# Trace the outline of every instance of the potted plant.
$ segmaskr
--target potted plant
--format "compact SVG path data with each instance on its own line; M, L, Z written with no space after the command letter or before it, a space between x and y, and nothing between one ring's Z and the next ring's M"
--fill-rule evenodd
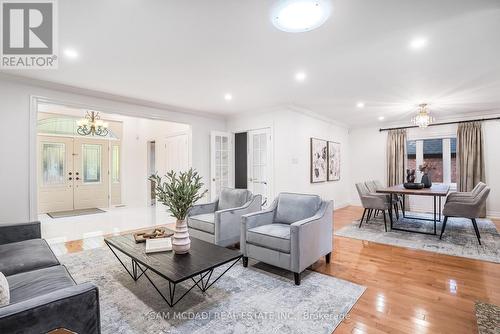
M202 179L195 170L191 168L186 172L179 172L179 174L173 171L166 174L164 180L156 174L152 175L149 180L154 181L155 187L155 197L170 210L172 216L176 218L176 223L173 237L172 238L172 249L177 254L184 254L189 252L190 244L190 240L187 226L186 217L189 209L200 199L206 194L208 190L200 191L204 185L201 181Z

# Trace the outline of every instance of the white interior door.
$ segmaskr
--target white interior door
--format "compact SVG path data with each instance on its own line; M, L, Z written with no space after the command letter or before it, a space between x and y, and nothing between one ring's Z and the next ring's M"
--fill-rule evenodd
M232 137L230 133L211 131L211 138L210 152L211 162L211 198L212 200L219 196L220 192L223 187L231 187L232 155L231 156L232 149Z
M73 188L74 184L73 161L73 138L39 136L38 145L38 207L39 213L73 210Z
M262 195L263 205L269 205L272 191L271 187L272 183L272 178L271 137L271 133L269 128L264 129L254 130L248 132L248 189L254 194L258 194Z
M188 134L178 134L180 135L171 136L165 139L166 147L166 160L165 162L167 171L173 170L177 172L183 171L187 171L189 168L189 162L188 155L189 151L188 144Z
M104 140L81 138L74 138L74 170L75 174L74 197L74 209L96 208L109 207L109 178L110 174L109 165L109 142Z

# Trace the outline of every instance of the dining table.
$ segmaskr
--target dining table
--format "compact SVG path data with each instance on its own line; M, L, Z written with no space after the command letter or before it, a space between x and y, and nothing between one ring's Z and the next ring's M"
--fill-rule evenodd
M447 196L450 189L450 185L444 184L434 183L430 188L410 189L405 188L403 184L400 184L385 188L381 188L376 190L377 193L388 194L391 196L391 203L393 198L398 198L398 196L402 196L402 219L408 219L426 221L430 221L434 224L433 232L411 229L407 229L399 227L394 227L392 218L391 221L391 230L396 230L422 234L435 235L437 234L437 222L441 221L442 211L442 198ZM406 196L425 196L433 198L433 218L429 218L412 216L407 215L406 210Z

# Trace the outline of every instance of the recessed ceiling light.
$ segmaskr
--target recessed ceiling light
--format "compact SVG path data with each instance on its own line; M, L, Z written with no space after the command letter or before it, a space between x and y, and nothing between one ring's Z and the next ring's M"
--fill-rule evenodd
M410 42L409 47L416 50L425 47L427 44L427 39L422 37L418 37L416 38L415 38Z
M298 81L301 82L305 80L307 76L305 72L298 72L295 74L295 78L297 82Z
M64 54L67 58L74 59L78 58L78 56L79 56L77 51L73 49L69 49L69 48L64 50Z
M383 116L379 116L378 119L380 121L382 121L386 118Z
M324 24L330 16L332 7L330 0L278 0L273 7L271 11L271 20L274 26L278 29L287 32L293 32L293 33L309 31L317 28Z
M365 104L364 102L358 102L356 105L357 108L364 108Z
M227 92L224 96L224 99L227 101L231 101L232 99L232 95L228 93Z

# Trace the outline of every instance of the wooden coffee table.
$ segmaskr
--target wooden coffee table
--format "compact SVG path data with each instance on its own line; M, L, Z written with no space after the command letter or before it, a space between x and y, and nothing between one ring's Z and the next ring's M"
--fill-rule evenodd
M104 240L107 245L131 277L136 281L144 275L170 307L173 307L195 287L198 287L204 293L243 257L238 251L232 250L197 239L191 237L191 247L188 254L176 255L173 251L145 254L145 243L136 243L132 233L127 235L113 236ZM167 280L169 289L167 296L156 286L149 275L151 271L163 279ZM193 285L179 297L175 298L175 291L176 285L185 281L192 281ZM221 273L217 278L213 279L212 276L214 269L225 264L232 262L232 264ZM117 250L131 259L131 271L118 256L116 252Z
M402 209L403 219L406 218L417 220L433 221L434 225L433 232L429 232L414 230L393 227L393 220L391 218L391 230L396 230L417 233L435 235L437 234L437 221L441 221L441 199L449 194L449 185L443 184L433 184L431 188L415 189L406 189L402 184L377 190L377 193L381 193L388 194L392 196L402 195L403 199L402 203L403 207ZM406 214L405 205L405 196L409 195L424 196L429 196L433 197L433 217L432 219L417 217L411 217Z

